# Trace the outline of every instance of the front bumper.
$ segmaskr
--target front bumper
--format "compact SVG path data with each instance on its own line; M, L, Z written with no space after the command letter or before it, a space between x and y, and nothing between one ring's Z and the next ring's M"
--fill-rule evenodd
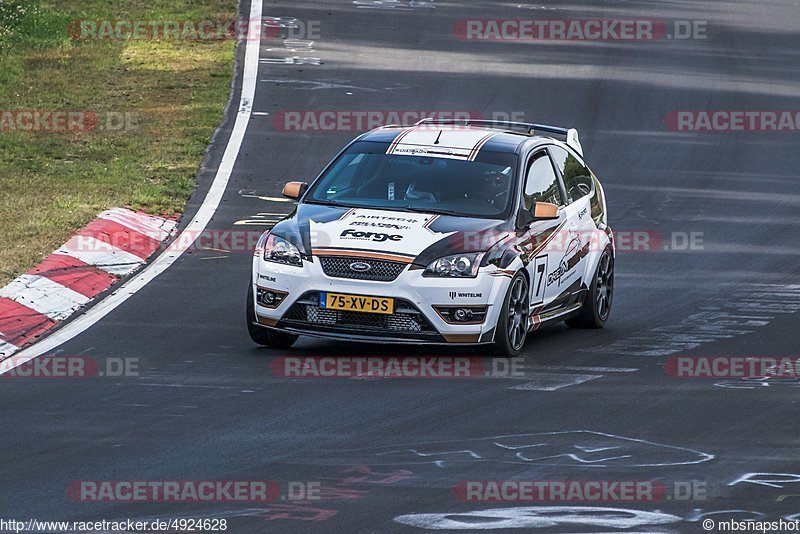
M420 269L411 270L407 265L394 281L361 280L328 276L322 269L320 258L314 256L313 261L304 261L303 267L294 267L264 261L257 257L253 263L253 294L257 295L259 287L289 294L274 308L263 306L255 298L255 309L259 325L289 333L355 341L426 344L479 344L492 342L502 300L511 278L503 275L492 266L482 268L476 278L445 278L423 277ZM319 307L319 292L332 292L362 296L391 297L395 299L395 313L390 315L356 312L337 311ZM435 309L454 306L484 309L486 313L481 322L469 321L459 324L448 320Z

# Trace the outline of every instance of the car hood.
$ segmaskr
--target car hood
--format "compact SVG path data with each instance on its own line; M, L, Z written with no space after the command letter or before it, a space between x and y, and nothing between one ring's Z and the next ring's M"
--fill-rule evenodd
M466 252L483 252L507 236L510 230L508 221L434 214L363 208L349 208L311 204L300 204L290 218L279 223L272 230L275 234L290 240L300 246L306 255L338 255L385 259L425 265L441 256Z

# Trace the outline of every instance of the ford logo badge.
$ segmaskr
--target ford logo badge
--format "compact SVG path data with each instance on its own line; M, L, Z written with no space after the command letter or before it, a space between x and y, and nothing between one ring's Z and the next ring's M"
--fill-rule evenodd
M364 262L354 262L350 263L349 267L352 271L359 272L365 272L371 270L372 266L368 263Z

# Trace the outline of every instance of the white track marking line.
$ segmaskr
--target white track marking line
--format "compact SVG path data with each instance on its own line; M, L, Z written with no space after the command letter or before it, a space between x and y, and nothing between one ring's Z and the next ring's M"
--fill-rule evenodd
M260 47L260 39L249 35L246 43L241 98L234 126L218 170L209 190L193 221L183 231L191 237L187 239L178 239L140 273L122 285L113 293L73 321L43 340L18 353L16 367L63 344L88 329L170 267L194 241L197 236L203 231L216 211L225 192L249 122L255 93L258 70L258 62ZM256 20L262 17L262 0L251 0L249 20ZM253 29L249 31L261 31Z
M8 298L56 321L63 320L89 301L89 298L45 277L28 274L23 274L0 290L0 297Z
M145 260L137 256L91 236L75 235L53 253L67 255L107 272L120 276L128 274L143 264Z

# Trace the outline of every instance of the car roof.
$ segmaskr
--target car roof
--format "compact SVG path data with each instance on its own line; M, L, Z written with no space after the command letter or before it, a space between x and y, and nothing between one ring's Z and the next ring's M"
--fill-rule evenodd
M374 129L362 135L358 140L363 141L391 143L390 151L393 147L404 145L418 147L423 150L440 150L444 148L469 152L475 150L485 150L495 152L512 153L516 154L521 152L523 145L555 141L553 138L529 135L523 133L495 128L472 126L422 124L408 127L396 126L387 126Z

